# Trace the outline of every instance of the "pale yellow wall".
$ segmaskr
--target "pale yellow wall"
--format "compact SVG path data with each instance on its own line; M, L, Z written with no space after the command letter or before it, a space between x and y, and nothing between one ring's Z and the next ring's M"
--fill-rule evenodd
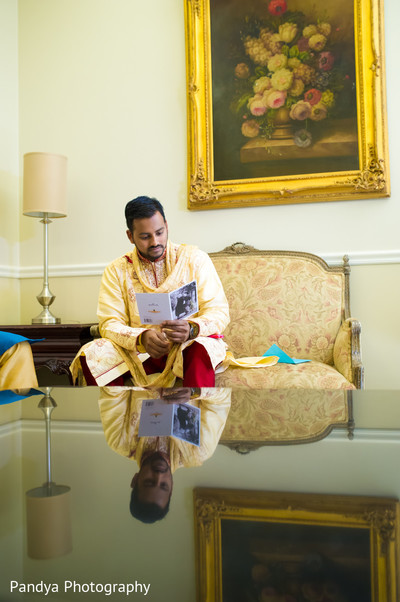
M158 196L165 203L172 239L198 244L207 251L216 250L237 240L243 240L261 248L303 249L320 254L399 249L398 229L400 210L397 172L392 170L392 197L388 199L191 212L187 211L186 94L184 16L184 0L141 2L129 0L19 0L20 97L20 154L34 150L45 150L64 153L69 157L69 216L52 226L58 245L50 251L53 265L106 263L126 249L123 215L124 204L139 193ZM391 153L395 162L400 122L394 97L398 84L396 51L398 4L392 0L386 6L388 49L388 94ZM24 218L21 250L23 266L38 265L42 261L39 224L26 236L28 218Z
M158 196L165 205L172 239L197 244L208 252L218 250L239 239L260 248L302 249L323 255L359 255L400 252L398 225L400 221L399 178L396 166L400 139L398 111L397 44L400 10L396 0L386 0L386 29L389 138L392 163L392 196L388 199L191 212L186 209L186 95L183 0L141 2L130 0L18 0L19 83L19 157L21 170L23 153L31 151L59 152L68 155L68 218L54 221L50 226L50 273L79 273L83 276L50 277L50 286L56 298L52 311L64 321L94 322L99 277L87 275L128 249L122 210L126 201L139 193ZM394 365L400 341L397 313L400 297L399 264L354 266L352 274L352 314L361 320L363 329L363 353L367 386L395 388L400 386L400 373ZM38 279L21 278L22 307L19 315L21 322L27 322L41 311L35 297L41 289L40 268L42 261L42 227L36 219L21 217L20 252L22 277L34 272ZM6 297L3 322L13 322L15 313L14 290L11 286ZM7 76L15 90L15 71ZM17 7L17 0L9 0L11 7Z
M16 278L4 278L0 277L0 321L2 325L9 324L20 324L20 281ZM36 294L38 293L40 289L38 289Z
M5 324L19 321L19 283L8 278L19 265L19 165L18 142L18 23L17 0L1 0L0 5L0 323Z

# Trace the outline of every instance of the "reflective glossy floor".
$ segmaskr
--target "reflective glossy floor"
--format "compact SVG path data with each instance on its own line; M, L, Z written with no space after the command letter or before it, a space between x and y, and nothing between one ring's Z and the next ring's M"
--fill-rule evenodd
M54 387L28 391L0 392L0 601L41 600L115 599L195 602L210 576L199 564L204 551L197 536L193 493L200 488L244 490L244 501L255 491L295 494L299 493L400 498L400 391L334 391L197 389L178 391L144 391L139 389ZM169 511L163 519L147 525L130 514L131 481L138 468L135 458L145 459L153 449L169 455L173 484ZM249 568L250 582L233 589L225 583L219 599L229 602L340 602L377 602L375 583L368 584L358 595L327 591L320 595L299 584L289 592L259 575L262 569ZM161 398L172 417L165 428L175 430L173 437L137 434L144 403ZM201 408L197 425L191 415L184 408ZM226 554L234 548L235 536L227 534L227 547ZM170 407L184 407L182 422ZM398 555L390 579L398 579ZM218 599L211 590L201 600ZM260 552L252 564L261 567ZM394 601L394 585L386 600ZM285 537L279 530L279 540Z

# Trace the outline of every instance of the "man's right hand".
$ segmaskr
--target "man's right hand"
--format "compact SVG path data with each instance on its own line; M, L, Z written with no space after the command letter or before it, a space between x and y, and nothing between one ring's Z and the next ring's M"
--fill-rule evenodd
M154 358L159 358L169 353L171 347L171 343L164 334L165 333L152 329L144 331L141 337L141 342L144 347L149 355Z

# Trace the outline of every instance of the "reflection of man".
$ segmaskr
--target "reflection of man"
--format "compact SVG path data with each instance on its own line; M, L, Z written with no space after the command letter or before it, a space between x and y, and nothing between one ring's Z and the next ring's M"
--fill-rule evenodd
M71 367L74 378L83 383L102 386L124 384L124 377L130 377L137 386L173 386L176 377L183 378L183 386L215 386L214 370L226 357L226 346L220 336L229 322L228 304L219 278L210 258L196 247L175 244L168 240L168 227L162 206L157 200L146 197L138 197L126 205L125 214L128 228L127 235L134 247L132 252L112 262L106 269L103 275L98 304L99 327L102 338L89 343L80 350ZM173 291L192 281L197 280L199 312L188 319L168 320L159 325L142 326L136 302L136 293L165 293ZM142 363L139 353L147 353L149 357Z
M12 389L38 387L38 383L30 343L25 337L2 331L0 331L0 389Z
M161 452L154 452L143 459L140 468L139 472L134 475L131 484L132 489L130 507L131 514L136 518L145 522L154 522L163 518L168 513L172 492L173 480L168 455Z
M176 389L168 391L133 389L118 387L102 387L100 395L99 404L102 423L108 446L121 455L135 460L140 468L133 478L131 484L132 489L130 507L133 516L144 522L154 522L164 517L168 511L173 487L172 474L180 467L199 466L213 454L223 431L230 407L231 389L199 389L194 399L189 388ZM160 394L164 400L181 403L187 401L201 409L200 443L199 447L173 437L139 437L138 433L141 408L143 399L159 398Z

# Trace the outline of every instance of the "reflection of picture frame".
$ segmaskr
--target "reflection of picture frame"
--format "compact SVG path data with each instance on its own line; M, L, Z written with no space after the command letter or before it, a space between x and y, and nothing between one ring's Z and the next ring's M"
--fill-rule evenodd
M398 569L399 563L399 501L388 498L263 492L198 488L194 492L197 566L198 600L210 602L238 602L244 600L290 600L294 602L322 599L342 600L348 602L395 602L400 594Z
M328 0L316 9L313 0L187 0L186 7L188 114L189 209L204 209L375 198L390 195L386 116L383 17L383 0ZM285 81L278 81L273 77L281 69L286 70ZM278 65L277 54L286 56L286 64ZM278 6L287 7L282 15L275 13ZM310 35L315 27L315 39ZM276 7L271 15L270 5Z

